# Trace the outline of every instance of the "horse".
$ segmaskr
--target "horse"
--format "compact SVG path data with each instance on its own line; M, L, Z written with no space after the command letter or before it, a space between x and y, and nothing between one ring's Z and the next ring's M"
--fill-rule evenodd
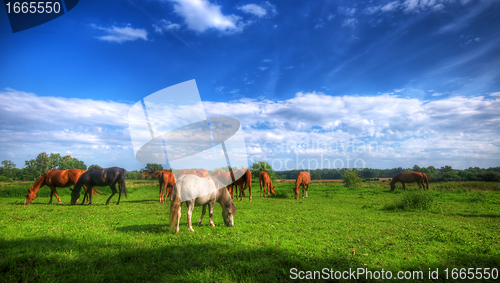
M206 207L208 204L210 217L209 224L214 228L213 217L213 210L216 201L222 206L222 215L226 226L230 227L234 226L234 216L236 212L236 207L231 198L229 192L225 189L223 184L213 177L201 178L195 175L188 174L180 177L177 181L172 192L170 210L170 228L171 232L175 228L175 233L179 232L179 225L181 214L181 207L182 201L180 197L181 193L186 194L193 192L199 191L200 189L210 191L208 194L184 201L188 208L187 217L188 215L188 230L194 232L191 219L194 206L203 206L202 214L198 222L198 226L201 226L202 220L206 212Z
M80 176L88 170L82 169L66 169L68 170L51 169L45 173L39 178L35 182L32 186L28 191L27 196L24 202L25 205L29 205L36 197L38 190L46 184L51 190L49 205L52 203L53 195L55 195L58 200L59 204L62 204L61 200L57 194L56 187L64 188L65 187L75 186ZM94 195L101 192L94 189L91 191ZM87 186L83 188L87 191Z
M145 177L147 176L158 177L159 181L160 195L160 203L164 203L165 202L167 197L171 195L172 190L175 184L176 180L175 174L168 170L161 170L157 171L151 170L153 171L147 171L143 172L142 176Z
M251 182L251 171L247 169L239 169L240 173L237 174L237 176L241 175L241 177L236 180L235 180L234 184L236 188L236 195L238 199L238 188L239 190L240 202L242 199L245 195L244 191L248 188L249 188L249 199L250 203L252 200L251 191L252 193Z
M233 184L231 174L231 172L225 172L217 170L218 171L213 172L211 176L215 178L219 181L224 184L228 184L226 187L228 191L231 195L231 198L233 198Z
M302 191L303 197L304 199L304 193L306 198L308 197L308 188L311 178L310 180L310 175L308 172L302 171L297 175L295 186L293 189L295 197L295 199L299 199L300 193L300 186L302 186Z
M115 185L118 183L119 189L119 196L117 206L120 202L122 192L127 198L127 193L125 183L126 174L126 170L122 168L117 167L113 167L102 169L94 167L89 170L80 176L72 191L71 198L71 204L74 205L80 196L80 191L82 186L86 186L88 189L85 193L84 198L82 206L87 196L89 200L89 204L92 204L92 196L88 191L95 186L110 186L112 192L111 196L107 199L106 204L107 205L112 197L117 193Z
M204 169L200 169L188 170L184 169L182 170L181 170L176 173L177 177L178 178L182 176L182 175L189 174L195 175L200 177L205 178L209 176L210 175L208 171Z
M403 189L406 190L405 185L405 183L412 183L416 182L419 186L419 188L424 188L429 189L429 181L426 175L426 174L419 172L402 172L393 177L390 183L391 191L395 190L395 185L397 182L401 182L403 186ZM424 181L426 184L426 186L424 186Z
M260 192L260 196L262 199L262 188L264 188L264 198L266 198L266 190L268 196L271 192L271 194L275 194L274 185L273 187L272 182L267 172L263 171L261 171L259 175Z

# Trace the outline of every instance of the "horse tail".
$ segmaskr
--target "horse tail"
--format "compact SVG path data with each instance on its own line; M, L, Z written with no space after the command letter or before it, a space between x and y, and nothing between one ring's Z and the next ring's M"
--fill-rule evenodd
M126 187L125 183L126 185L125 179L126 181L126 170L122 168L121 167L120 174L120 183L119 190L120 188L120 193L123 193L128 199Z
M428 178L425 173L422 173L423 176L426 183L426 188L428 191L429 187L429 182Z
M181 201L179 193L177 187L178 183L176 183L176 184L173 188L171 197L170 214L170 231L174 230L177 220L178 222L179 213L178 213L181 206Z

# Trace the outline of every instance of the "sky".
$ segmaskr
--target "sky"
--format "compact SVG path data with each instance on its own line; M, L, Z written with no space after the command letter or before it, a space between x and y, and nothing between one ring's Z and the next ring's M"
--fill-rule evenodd
M19 168L42 152L69 155L83 161L86 165L97 164L103 167L118 166L130 170L144 168L145 164L136 160L130 132L128 114L133 105L157 91L195 79L206 117L232 117L241 123L249 164L265 159L276 170L367 167L374 168L445 166L461 169L475 167L500 167L500 2L493 0L314 1L225 1L203 0L153 0L141 1L81 0L76 7L63 16L31 29L13 33L5 10L0 13L0 160L12 160Z

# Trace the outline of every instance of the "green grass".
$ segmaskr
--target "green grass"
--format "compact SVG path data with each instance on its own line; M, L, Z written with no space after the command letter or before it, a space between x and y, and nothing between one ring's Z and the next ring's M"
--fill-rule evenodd
M484 190L485 185L454 184L452 189L442 189L447 183L431 183L431 191L418 191L415 184L408 186L404 192L399 185L394 192L389 191L388 182L364 182L357 188L344 188L342 183L314 182L309 187L309 199L294 199L290 183L285 182L275 183L277 196L259 199L259 184L253 183L253 201L248 203L248 196L242 201L235 201L237 208L234 228L224 227L220 205L216 204L214 215L215 228L208 226L208 213L201 227L194 226L195 233L187 232L186 209L184 205L179 234L169 234L169 204L158 203L158 189L155 182L127 181L129 197L116 206L117 195L109 206L104 204L111 191L108 187L98 188L104 193L93 198L94 205L69 205L70 193L69 188L57 189L63 203L47 205L50 190L46 187L40 190L37 198L28 206L21 205L31 183L0 183L0 282L43 282L48 281L71 282L127 282L132 281L163 282L261 282L290 281L290 268L307 271L328 268L341 271L357 268L372 270L391 270L394 277L398 271L423 271L424 278L428 278L428 270L439 268L439 281L444 281L444 269L479 267L500 268L500 194L496 189ZM408 199L425 205L425 209L401 206L396 209L386 209L395 204L408 203ZM196 207L193 213L193 223L198 221L202 207ZM425 197L433 200L427 204Z

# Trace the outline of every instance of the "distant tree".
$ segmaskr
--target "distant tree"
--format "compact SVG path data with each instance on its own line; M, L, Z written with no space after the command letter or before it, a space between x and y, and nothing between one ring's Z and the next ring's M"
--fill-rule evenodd
M138 178L138 174L139 174L137 170L133 170L135 171L128 171L126 175L126 178L130 180L137 180Z
M344 186L347 187L356 187L362 182L362 178L360 178L357 171L353 170L345 170L343 174L343 178Z
M50 169L58 168L61 164L63 160L63 159L59 153L52 153L49 155Z
M58 169L62 170L73 169L73 168L80 169L87 169L87 167L84 163L84 162L72 157L69 155L62 157L62 159L58 168Z
M147 166L145 167L145 171L159 171L163 170L163 166L160 164L151 163L147 163Z
M446 182L449 181L460 181L461 178L460 177L454 169L453 170L451 166L446 165L439 170L440 172L439 180L442 181Z
M417 165L414 165L412 169L413 172L421 172L422 170L422 168Z
M1 162L2 166L0 168L0 176L5 176L3 177L13 179L15 178L15 174L16 164L9 160L5 160Z
M321 180L321 174L318 170L314 170L311 175L311 178L314 180Z
M93 167L100 169L104 169L100 166L95 164L91 165L88 167L88 170L92 169L90 168L95 168Z
M276 174L274 170L272 168L267 161L260 161L258 162L254 162L250 168L249 168L252 174L252 177L257 178L259 178L260 172L264 171L268 173L272 181L276 180Z

